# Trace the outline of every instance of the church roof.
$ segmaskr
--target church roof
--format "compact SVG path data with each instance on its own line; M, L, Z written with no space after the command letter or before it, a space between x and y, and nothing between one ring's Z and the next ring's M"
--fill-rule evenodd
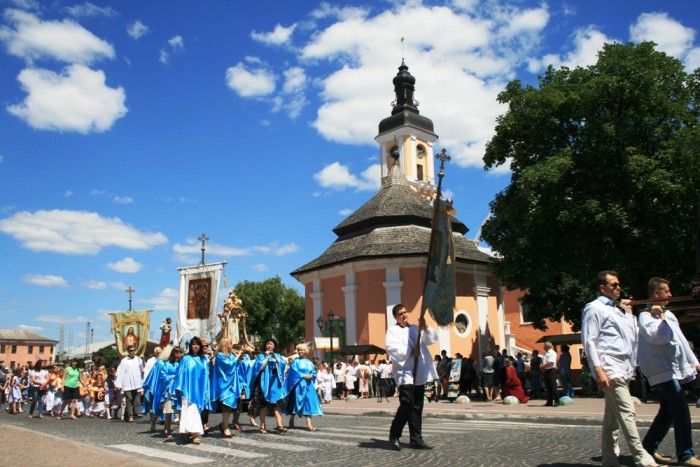
M337 226L334 230L338 238L321 256L292 272L292 276L351 261L380 258L418 256L427 256L429 248L433 210L431 204L408 185L399 167L395 165L388 176L383 179L380 191L366 203ZM452 222L456 261L462 261L486 263L490 261L490 257L477 249L473 242L464 237L468 229L461 221L453 218Z

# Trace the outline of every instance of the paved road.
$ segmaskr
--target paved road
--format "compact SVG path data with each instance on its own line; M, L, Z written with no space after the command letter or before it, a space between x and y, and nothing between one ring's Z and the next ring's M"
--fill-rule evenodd
M427 417L424 421L424 439L436 448L431 451L416 451L406 447L400 452L391 451L386 440L391 417L386 415L327 415L314 421L320 430L312 434L298 428L282 435L272 434L262 435L249 426L229 440L217 433L204 438L201 446L183 445L178 441L166 441L161 434L148 434L148 424L143 418L134 424L112 421L89 419L55 421L49 418L42 420L0 414L4 428L0 432L0 441L5 448L1 465L25 464L38 445L41 451L58 453L58 462L41 465L82 465L82 455L94 465L223 465L238 461L257 466L306 465L356 466L415 465L420 464L474 466L566 466L599 465L600 428L599 424L562 423L557 418L547 422L498 419L458 419L436 416ZM662 452L673 453L672 432L662 446ZM633 465L625 446L622 446L622 465ZM211 414L213 425L220 420L220 415ZM407 431L402 441L408 441Z

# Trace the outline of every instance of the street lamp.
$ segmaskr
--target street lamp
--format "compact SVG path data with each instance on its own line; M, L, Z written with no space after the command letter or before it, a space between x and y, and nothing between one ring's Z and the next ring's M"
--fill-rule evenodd
M336 316L331 309L327 314L328 331L330 335L330 363L333 364L333 334L344 327L344 319L341 317L336 317ZM326 320L324 320L322 315L320 315L316 322L321 332L324 333L324 331Z

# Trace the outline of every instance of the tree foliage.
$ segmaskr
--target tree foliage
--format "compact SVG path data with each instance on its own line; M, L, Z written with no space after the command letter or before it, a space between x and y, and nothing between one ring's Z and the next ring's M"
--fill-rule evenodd
M653 276L668 277L676 294L687 294L695 268L696 233L700 198L700 129L699 124L700 69L688 75L679 61L655 50L653 43L604 45L596 64L585 68L550 68L539 79L538 88L512 80L498 98L510 108L498 119L496 134L487 145L484 161L486 170L509 162L513 174L509 186L491 202L492 218L482 227L483 238L503 257L493 263L493 271L507 288L527 291L521 302L528 307L536 327L546 329L544 319L558 320L563 317L579 328L582 307L595 296L594 278L599 270L618 270L627 296L646 297L646 281Z
M278 341L278 350L285 349L294 344L304 337L305 332L304 321L304 314L305 304L304 299L295 289L287 287L283 284L279 275L261 282L249 281L239 282L234 288L234 292L242 300L243 308L248 314L246 327L249 338L253 339L255 335L260 341L273 337Z

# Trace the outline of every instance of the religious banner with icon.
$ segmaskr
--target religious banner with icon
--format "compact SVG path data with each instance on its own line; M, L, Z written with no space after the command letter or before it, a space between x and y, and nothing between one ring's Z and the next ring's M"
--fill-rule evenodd
M196 336L210 341L214 340L218 323L217 308L220 286L225 262L179 268L180 276L180 286L178 302L178 310L175 342L182 343Z
M152 310L132 310L134 311L116 312L110 313L112 320L112 331L115 337L116 348L120 355L127 356L127 347L134 345L137 355L145 355L148 335L150 327L150 314Z

